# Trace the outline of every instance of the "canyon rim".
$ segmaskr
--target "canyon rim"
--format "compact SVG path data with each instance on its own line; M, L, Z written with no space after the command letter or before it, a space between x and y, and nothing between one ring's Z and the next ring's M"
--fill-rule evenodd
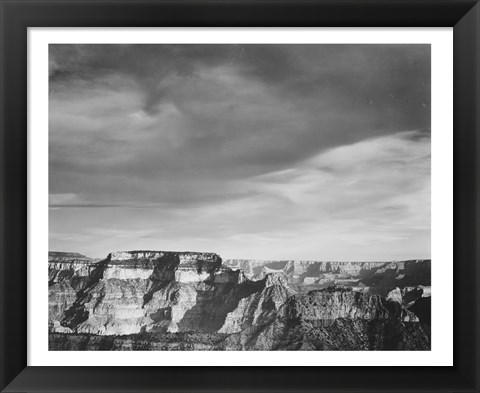
M48 321L49 351L119 350L244 351L306 350L325 351L431 350L431 127L430 44L50 44L49 49L49 190Z
M104 260L96 261L77 253L50 252L49 259L49 350L430 350L430 260L350 263L346 262L222 260L219 255L211 253L147 251L113 252Z

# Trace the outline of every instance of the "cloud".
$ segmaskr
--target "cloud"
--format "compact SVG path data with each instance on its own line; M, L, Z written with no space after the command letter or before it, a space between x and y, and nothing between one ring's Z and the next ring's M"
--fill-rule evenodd
M429 215L430 147L430 47L423 45L50 45L50 139L49 152L52 247L67 247L70 243L56 235L66 232L83 238L97 228L112 236L92 236L92 243L80 242L86 249L78 249L78 241L73 251L94 252L123 244L111 230L131 230L131 248L142 248L160 238L172 247L222 249L228 254L285 255L340 255L316 244L324 238L352 255L375 243L390 244L391 250L377 244L375 254L408 252L427 255L429 246L414 240L411 246L404 246L415 232L423 242L429 235ZM266 240L269 250L261 248Z
M78 225L87 208L51 212L51 217L59 217L75 226L71 230L82 228L87 233L91 233L91 252L99 254L96 248L110 243L118 248L119 235L112 235L112 228L128 228L122 237L122 248L198 249L221 252L225 257L275 258L284 259L383 260L387 259L428 257L430 252L430 141L428 137L416 138L421 132L410 131L373 139L331 149L286 170L239 181L235 188L247 190L243 197L224 201L175 209L159 206L141 210L113 207L110 213L100 212L84 229L84 224Z
M52 206L67 206L73 204L77 204L81 201L80 200L76 194L72 193L67 193L63 194L49 194L49 205Z

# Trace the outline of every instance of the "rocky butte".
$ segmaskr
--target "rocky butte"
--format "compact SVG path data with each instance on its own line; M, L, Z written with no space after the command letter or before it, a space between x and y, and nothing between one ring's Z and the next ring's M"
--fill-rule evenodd
M110 253L104 260L95 260L76 253L49 252L49 350L430 350L430 260L371 262L266 261L224 260L214 253L152 251L119 251Z

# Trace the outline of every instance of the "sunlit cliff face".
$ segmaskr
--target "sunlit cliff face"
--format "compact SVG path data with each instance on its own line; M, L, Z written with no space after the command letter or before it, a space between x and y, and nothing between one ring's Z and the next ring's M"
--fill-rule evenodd
M49 346L52 350L101 349L138 350L144 349L223 350L323 350L430 349L431 262L427 260L373 262L271 261L260 265L256 260L248 270L237 269L237 264L247 267L248 261L223 261L219 255L211 253L155 251L122 251L110 253L105 259L96 261L75 253L51 253L49 257Z

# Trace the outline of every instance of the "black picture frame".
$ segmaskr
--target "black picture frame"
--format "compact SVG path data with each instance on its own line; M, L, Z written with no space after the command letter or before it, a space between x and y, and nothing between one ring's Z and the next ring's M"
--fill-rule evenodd
M202 0L169 1L126 0L108 1L0 0L1 23L1 179L0 251L1 255L0 388L6 392L311 392L479 392L479 286L479 144L480 4L470 0L338 0L334 1L298 0L232 0L228 1ZM42 27L79 27L222 26L267 27L271 26L294 27L320 26L383 27L453 27L454 43L454 268L454 367L144 367L27 367L27 239L27 28Z

